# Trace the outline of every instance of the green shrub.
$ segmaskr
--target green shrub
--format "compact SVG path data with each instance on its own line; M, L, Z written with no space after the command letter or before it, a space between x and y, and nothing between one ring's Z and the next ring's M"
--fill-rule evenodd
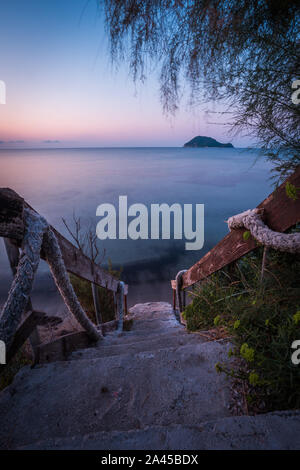
M225 270L216 273L192 292L193 302L184 310L189 330L215 328L217 324L226 327L234 346L234 355L240 358L238 368L233 374L246 381L251 390L249 400L253 405L260 400L265 402L268 410L300 408L300 366L293 365L291 361L291 343L300 338L300 256L269 250L263 282L260 282L262 255L263 249L259 248L238 262L233 273ZM226 365L218 365L218 369L232 375L233 371L228 369Z

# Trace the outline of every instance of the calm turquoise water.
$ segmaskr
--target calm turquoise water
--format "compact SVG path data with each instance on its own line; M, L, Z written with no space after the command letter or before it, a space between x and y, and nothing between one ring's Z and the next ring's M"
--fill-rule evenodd
M73 212L82 217L84 224L97 223L96 207L103 202L113 203L117 208L119 195L128 195L128 204L142 203L149 207L153 203L203 203L205 207L205 241L203 249L196 251L185 251L185 240L108 240L100 242L115 267L122 265L124 270L124 280L130 284L129 303L152 300L170 300L171 294L169 280L174 278L178 270L189 267L198 260L229 231L223 220L234 214L255 206L268 195L272 188L269 179L270 164L262 159L257 159L257 153L238 149L133 148L120 149L69 149L0 151L0 186L14 189L64 235L68 236L62 222L62 216L71 221ZM5 298L11 277L9 273L3 242L0 248L1 302ZM47 302L51 304L51 296L55 291L47 287L50 280L46 264L42 262L35 288L35 293L47 292Z

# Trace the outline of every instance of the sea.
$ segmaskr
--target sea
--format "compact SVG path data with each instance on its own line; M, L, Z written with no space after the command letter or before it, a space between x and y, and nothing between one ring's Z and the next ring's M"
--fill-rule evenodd
M128 206L139 203L145 205L151 218L151 204L180 204L184 209L184 204L204 205L204 243L202 249L186 250L186 239L175 239L171 229L170 239L118 239L118 232L115 239L98 240L102 266L106 268L110 260L114 269L122 269L122 279L129 285L128 302L129 306L142 302L155 301L171 301L172 294L170 282L179 270L188 268L194 264L228 233L226 218L255 206L268 196L273 189L270 177L271 164L254 149L224 148L156 148L99 148L0 150L0 187L9 187L18 193L59 231L70 240L69 234L63 222L63 217L72 228L74 215L80 218L83 232L91 226L93 231L100 219L96 214L97 207L102 204L110 204L115 207L117 220L119 196L127 196ZM35 281L33 293L34 307L50 312L61 307L61 300L52 281L47 264L41 261ZM0 305L5 301L12 279L3 241L0 241Z

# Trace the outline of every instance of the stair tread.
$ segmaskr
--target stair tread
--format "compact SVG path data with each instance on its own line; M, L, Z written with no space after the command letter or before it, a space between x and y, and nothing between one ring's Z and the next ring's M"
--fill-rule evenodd
M12 384L0 393L0 448L18 448L37 441L49 442L54 439L70 439L73 435L84 436L94 433L111 432L116 431L126 433L152 426L195 426L201 422L229 416L229 387L227 377L215 371L215 363L226 361L229 344L203 341L199 335L186 333L185 329L177 322L170 305L165 303L150 303L137 305L131 311L133 329L120 335L108 335L97 347L83 350L70 356L70 360L41 364L33 368L25 367L17 374ZM13 431L10 423L14 423Z
M296 411L292 413L286 412L268 413L264 415L228 417L211 421L194 426L175 425L165 426L150 426L144 429L134 429L126 432L122 431L101 432L84 435L75 435L65 438L54 438L44 441L40 440L18 448L25 450L60 450L64 449L89 450L137 450L141 449L149 450L267 450L299 450L300 412Z

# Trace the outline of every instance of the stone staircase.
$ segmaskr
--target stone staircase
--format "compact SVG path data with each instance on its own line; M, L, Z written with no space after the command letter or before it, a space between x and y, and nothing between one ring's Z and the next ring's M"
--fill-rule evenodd
M131 309L132 329L119 335L110 332L97 346L72 353L66 361L38 365L33 368L25 367L17 374L13 383L0 394L0 449L7 449L150 449L193 449L296 448L300 429L300 416L297 412L271 414L255 417L231 417L229 410L230 388L227 377L215 371L215 363L227 360L228 344L214 341L208 342L200 335L188 333L175 319L171 306L164 302L137 304Z

